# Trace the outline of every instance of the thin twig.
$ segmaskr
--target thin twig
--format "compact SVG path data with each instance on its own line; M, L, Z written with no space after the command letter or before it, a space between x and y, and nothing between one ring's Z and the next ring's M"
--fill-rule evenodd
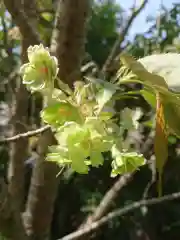
M127 21L126 25L125 26L122 30L122 31L111 50L111 51L105 63L102 68L102 74L106 73L113 61L121 44L122 44L134 20L144 8L148 2L148 0L143 0L141 4L136 10L133 7L133 11L131 15Z
M113 202L118 197L119 193L122 189L122 188L126 186L132 178L134 174L134 173L130 174L125 174L119 177L118 179L110 189L108 190L103 198L100 203L91 215L89 215L85 221L80 227L81 228L91 224L91 223L96 221L102 218L109 210Z
M74 240L86 235L96 230L109 221L117 217L119 217L137 209L143 206L149 206L162 203L167 201L171 201L180 198L180 192L176 192L178 193L169 194L159 198L152 198L150 199L137 201L122 208L117 210L113 211L100 219L101 220L92 223L91 225L84 228L76 231L62 238L58 239L59 240Z
M21 133L11 137L3 139L0 139L0 143L2 144L3 143L7 143L16 141L23 138L28 138L42 133L50 129L50 126L48 125L46 125L38 129L30 131L24 132L26 133Z

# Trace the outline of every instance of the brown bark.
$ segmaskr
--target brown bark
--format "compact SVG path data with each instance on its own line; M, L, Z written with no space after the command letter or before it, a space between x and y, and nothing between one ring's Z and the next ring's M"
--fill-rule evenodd
M26 210L24 214L24 220L26 231L28 235L33 240L37 239L39 240L43 239L48 239L53 211L53 207L57 191L58 182L57 175L59 169L56 164L49 162L44 161L47 151L47 147L52 144L53 144L54 138L50 130L41 135L39 140L39 144L38 149L39 157L34 168L32 178Z
M28 139L23 138L11 144L11 152L9 170L8 176L9 178L9 191L11 195L15 198L18 206L15 206L21 211L23 206L24 190L24 162L28 155ZM32 17L32 9L35 9L35 1L30 1L27 7L19 0L14 1L8 0L4 1L5 5L10 13L11 13L12 17L18 25L21 33L22 33L22 63L27 62L27 49L30 44L37 42L34 31L34 27L36 23ZM12 108L13 114L12 118L13 130L13 135L15 135L27 131L28 119L27 113L28 111L28 100L29 96L28 92L25 87L22 83L20 79L17 79L17 83L15 91L16 92ZM28 18L28 22L25 21L26 18ZM30 27L29 33L27 32ZM26 14L25 11L25 6L26 8ZM29 34L29 36L26 35Z
M59 0L58 10L56 16L56 26L53 33L51 47L51 52L57 56L58 58L60 69L59 76L61 80L67 83L72 87L75 80L79 80L80 74L80 68L83 55L84 51L85 35L86 31L86 23L90 7L90 0L73 0L75 1L67 0Z
M80 75L80 65L84 46L85 32L85 25L89 8L90 0L76 0L72 1L68 0L58 0L58 8L54 31L52 39L52 43L51 52L56 55L59 61L60 69L59 77L65 82L66 82L72 87L74 81L77 80ZM44 239L48 238L53 209L53 204L56 196L58 183L56 176L58 169L55 164L46 162L44 160L48 146L53 143L54 140L51 131L46 131L40 139L38 149L39 157L34 168L28 201L26 211L24 215L24 221L27 233L31 239ZM36 23L32 18L32 11L35 10L35 6L31 7L34 3L34 1L24 1L24 6L22 7L21 2L17 0L4 0L5 4L8 10L11 14L15 22L18 26L22 35L23 43L23 51L22 56L24 61L26 58L26 50L28 46L39 43L40 39L37 32ZM27 151L27 139L19 139L13 146L11 170L10 191L18 202L18 208L20 211L23 189L23 165ZM19 119L22 123L26 123L27 103L28 94L24 86L21 83L17 92L16 106L15 104L16 111L13 120L16 120L15 129L15 134L24 131L23 125L19 123Z
M28 138L21 138L11 144L11 150L8 177L9 184L8 185L8 194L7 196L10 213L8 217L4 223L8 221L11 234L11 239L23 240L27 239L21 215L23 209L24 189L24 162L27 158L28 154ZM33 7L28 9L26 12L22 3L20 0L8 0L3 2L12 16L15 22L18 26L22 35L22 63L27 62L27 49L30 44L36 44L39 40L38 36L34 30L36 28L31 24L36 24L31 17L31 11L34 6L35 1L30 1L28 5ZM13 112L11 121L13 126L13 135L15 135L27 131L28 119L28 101L29 95L25 87L19 78L16 78L17 82L15 92L14 100L12 106L12 110Z
M21 217L19 213L16 208L16 204L11 197L11 196L8 192L8 187L6 183L5 183L3 179L0 179L0 231L2 235L8 239L21 240L27 240L23 225Z
M37 28L32 25L32 22L29 17L30 17L22 6L24 6L21 4L25 2L25 1L17 0L4 0L4 3L7 9L11 15L15 23L18 26L23 37L29 41L29 44L33 45L41 42L41 40L37 30ZM30 6L34 5L34 1L26 1L27 2L28 2L32 5ZM31 12L33 8L34 10L34 7L30 7L29 9ZM28 10L28 8L25 9ZM32 13L31 16L32 18ZM34 14L33 15L34 17Z
M51 53L58 58L60 69L59 76L63 81L67 83L72 87L74 81L76 81L80 75L80 67L84 44L86 20L89 8L90 0L76 0L72 1L68 0L59 0L54 30L53 32L51 48ZM24 215L24 220L28 234L33 239L48 239L53 211L53 205L56 197L58 184L58 180L56 176L59 170L56 164L45 162L44 159L48 146L55 142L51 131L47 131L41 136L39 144L39 158L34 169L26 211Z

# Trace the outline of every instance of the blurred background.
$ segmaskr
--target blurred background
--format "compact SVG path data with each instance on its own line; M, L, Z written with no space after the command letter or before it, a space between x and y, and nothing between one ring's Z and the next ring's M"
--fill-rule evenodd
M141 96L136 100L125 100L116 106L120 111L126 107L131 108L134 112L139 114L139 124L137 133L126 133L126 139L149 160L150 164L144 166L123 185L119 177L110 178L111 159L107 152L104 157L105 161L103 167L91 169L88 175L71 174L67 172L62 176L59 184L58 195L54 207L54 212L51 230L52 240L57 239L77 229L86 217L96 212L97 208L104 198L107 200L107 193L109 193L108 203L102 215L117 208L121 208L134 201L149 197L157 197L156 173L154 167L153 139L154 135L154 112ZM99 70L105 62L116 40L123 34L116 56L123 50L138 58L157 52L180 52L180 0L149 0L147 4L130 23L129 20L135 8L140 5L143 1L123 0L101 0L92 2L92 9L88 27L86 46L86 52L91 56L83 61L84 65L91 60ZM122 217L113 219L90 236L91 239L101 240L180 240L180 199L172 202L164 203L147 208L143 207L129 213ZM3 3L0 1L0 137L11 135L11 121L14 99L14 94L17 84L14 80L17 76L19 67L21 63L21 39L18 29ZM163 194L173 193L180 190L180 142L175 136L169 136L169 158L163 174ZM38 4L40 11L38 30L43 40L49 47L54 17L54 9L53 1L46 0L42 1L38 0ZM28 125L24 127L28 129L37 128L40 124L39 114L42 104L40 96L34 95L28 99ZM29 138L29 156L25 159L26 173L26 194L28 194L29 183L36 150L36 138ZM8 161L10 153L8 145L2 144L0 148L0 177L7 178ZM108 70L109 79L114 76L119 67L119 60L116 60ZM128 88L139 88L139 86L128 86ZM93 70L89 67L86 72ZM123 32L126 27L127 31Z

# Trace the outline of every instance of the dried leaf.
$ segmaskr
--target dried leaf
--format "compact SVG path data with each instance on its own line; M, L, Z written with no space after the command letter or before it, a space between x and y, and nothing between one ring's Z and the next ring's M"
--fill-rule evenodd
M157 102L156 111L156 132L155 137L154 148L156 159L156 165L159 176L158 185L158 191L159 195L162 195L162 177L163 169L168 157L168 141L167 137L166 124L164 116L164 108L162 103L160 94L158 93L157 92L156 98Z

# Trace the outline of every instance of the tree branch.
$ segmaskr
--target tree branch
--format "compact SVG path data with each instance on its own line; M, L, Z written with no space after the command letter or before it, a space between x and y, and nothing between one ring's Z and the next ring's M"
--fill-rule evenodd
M102 69L101 73L104 74L107 72L111 65L118 51L118 50L123 42L134 20L140 13L144 8L148 2L148 0L143 0L140 6L136 9L133 8L133 11L131 15L127 21L126 25L125 26L122 30L118 38L114 44L108 57L102 68Z
M100 219L108 212L110 207L113 202L117 197L119 193L122 189L122 188L128 184L128 183L132 178L134 174L134 173L132 174L126 174L119 177L119 178L114 184L107 192L103 198L100 203L94 211L92 215L88 216L84 224L83 224L79 227L82 228L86 226L91 224L91 223L96 221Z
M4 1L5 5L12 17L15 22L18 26L22 35L21 40L22 45L21 52L21 59L23 64L27 61L27 49L29 45L36 44L40 42L39 35L35 31L37 25L37 21L32 14L33 11L36 11L36 5L34 0L29 1L13 0ZM8 171L8 178L9 184L8 186L11 197L16 205L17 209L19 209L19 213L23 210L24 188L24 162L28 155L28 142L27 138L20 138L18 141L12 142L10 154L10 159ZM28 125L28 112L29 94L26 88L19 77L15 80L17 81L16 92L14 98L12 102L12 110L13 114L12 118L13 132L16 135L25 131L24 125Z
M92 223L90 226L87 226L84 228L74 232L64 237L59 239L60 240L76 240L83 236L84 236L96 230L109 221L117 217L123 216L124 215L139 208L143 206L149 206L163 203L164 202L171 201L180 198L180 192L176 192L178 193L169 194L159 198L155 198L144 200L137 201L122 208L117 210L113 211L100 219L100 220L97 221Z
M87 18L88 18L91 0L75 0L73 1L69 0L63 1L65 0L59 0L58 10L56 16L55 27L52 36L51 47L51 51L58 57L60 68L59 76L62 81L69 84L69 86L73 87L73 82L80 78L80 71L82 58L84 53L84 48L86 29ZM73 22L73 27L71 26Z
M89 11L90 0L59 0L56 15L55 25L53 31L51 45L50 49L52 54L56 56L60 67L59 72L59 78L72 87L74 81L76 81L80 75L80 67L83 49L84 48L85 26L88 11ZM38 148L39 158L36 162L33 173L27 205L26 211L24 215L24 221L27 229L29 229L29 236L44 240L49 235L54 203L56 197L59 180L56 176L60 168L55 163L44 161L45 156L47 152L48 146L53 144L55 140L51 131L49 129L40 136Z
M7 9L11 15L14 21L19 28L22 35L25 39L29 39L28 40L32 45L35 44L39 43L42 41L38 33L32 24L29 18L25 12L22 6L22 2L18 0L4 0L4 3Z
M14 200L16 201L16 199L14 199L10 195L8 191L8 187L6 183L5 184L4 179L0 178L0 231L7 239L22 240L27 240L27 238L23 224L21 217L21 216L19 213L19 209L16 208L16 203L15 205Z
M2 139L0 139L0 144L5 143L7 143L17 141L24 138L28 138L42 133L50 129L50 126L48 125L46 125L38 129L30 131L28 131L24 133L20 133L14 136L8 138Z
M10 154L10 159L8 173L8 190L10 197L10 206L13 210L13 222L18 223L15 234L11 237L14 239L22 240L26 239L26 235L24 226L22 221L21 214L23 210L24 205L23 201L24 197L24 162L27 158L28 154L28 142L27 138L20 136L15 142L11 139L12 144ZM39 35L35 29L37 29L37 20L31 15L32 11L36 11L36 5L34 0L29 1L13 0L4 0L4 3L12 18L19 28L22 36L21 35L22 44L21 59L23 63L27 61L27 48L31 45L40 43L40 39ZM13 114L12 118L13 130L13 134L18 135L25 131L24 124L28 124L28 110L29 94L26 88L23 84L21 80L17 77L17 84L19 80L19 83L16 87L16 93L12 102L12 108ZM16 237L16 233L20 233L17 235L20 237Z

